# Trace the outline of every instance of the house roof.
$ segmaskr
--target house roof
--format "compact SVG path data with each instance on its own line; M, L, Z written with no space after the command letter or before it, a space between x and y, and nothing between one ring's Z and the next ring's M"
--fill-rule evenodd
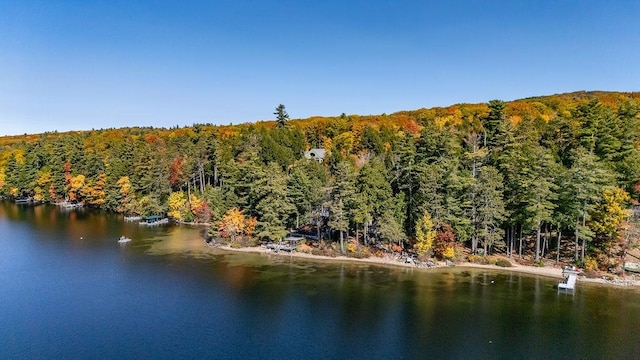
M310 158L324 158L326 154L326 152L324 149L320 149L316 148L317 149L310 149L310 150L305 152L304 155L305 157Z

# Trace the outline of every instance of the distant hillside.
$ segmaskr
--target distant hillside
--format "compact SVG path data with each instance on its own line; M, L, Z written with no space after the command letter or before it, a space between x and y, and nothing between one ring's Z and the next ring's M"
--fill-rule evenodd
M548 235L552 232L574 250L560 254L585 267L610 269L619 259L616 245L627 227L627 208L640 201L640 93L600 92L576 92L503 102L498 100L480 104L462 104L376 115L346 115L289 120L283 106L277 120L221 127L203 123L181 128L128 128L0 137L0 196L51 202L69 201L126 214L163 214L177 221L211 223L210 235L243 243L266 239L276 240L286 235L288 229L300 227L329 242L339 241L339 253L352 252L364 257L361 246L383 243L398 250L415 250L420 256L455 257L463 243L473 251L515 253L530 254L535 261L556 251ZM305 159L305 151L318 148L319 158ZM334 245L317 245L320 253L337 249ZM533 239L530 247L523 238Z
M444 107L423 108L415 110L399 111L391 114L369 115L319 116L302 119L294 119L290 122L295 128L320 130L330 122L341 121L348 118L351 125L356 127L371 126L377 127L388 126L415 131L420 127L420 123L426 120L431 121L441 126L458 125L486 115L488 111L487 103L472 104L462 103ZM595 100L607 106L616 107L623 102L633 100L640 103L640 92L575 91L575 92L533 97L506 102L505 114L515 125L524 119L542 119L547 121L559 115L565 115L579 104L583 104ZM42 137L54 138L59 136L78 132L49 132L42 134L35 134L4 136L0 136L0 146L19 143L23 141L32 142ZM275 126L275 121L262 121L254 123L245 123L237 125L216 125L222 132L235 133L241 129L252 125L258 127L271 128ZM155 128L134 128L108 129L103 131L124 130L131 133L143 133L147 131L175 131L175 129ZM210 124L201 124L207 127L214 126Z

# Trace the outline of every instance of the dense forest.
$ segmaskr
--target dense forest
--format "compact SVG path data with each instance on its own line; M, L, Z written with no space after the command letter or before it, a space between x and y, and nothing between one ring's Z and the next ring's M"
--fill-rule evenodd
M329 242L338 252L358 254L373 246L413 250L422 256L451 258L465 250L529 256L534 261L561 256L589 268L609 269L618 261L620 244L629 238L629 210L640 197L640 93L578 92L506 102L494 100L486 104L465 104L371 116L347 115L290 120L283 104L275 109L273 121L227 126L201 124L179 128L128 128L0 137L0 195L10 198L30 197L45 202L73 201L92 207L128 214L163 214L177 221L209 223L213 236L244 242L281 238L294 228ZM303 154L310 149L322 149L320 157L309 159Z

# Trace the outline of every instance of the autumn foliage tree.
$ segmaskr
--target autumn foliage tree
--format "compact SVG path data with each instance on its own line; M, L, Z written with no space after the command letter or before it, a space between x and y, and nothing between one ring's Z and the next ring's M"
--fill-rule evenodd
M436 235L434 246L434 254L437 258L444 259L452 259L455 255L456 245L455 234L452 228L447 223L438 229Z
M596 246L601 250L607 250L613 243L617 241L620 233L621 227L627 217L627 213L624 206L629 199L629 195L623 189L617 188L608 188L603 191L602 198L592 213L591 220L591 226L596 234Z
M168 199L168 209L167 216L178 221L183 221L185 217L188 210L187 203L184 192L180 191L171 193Z
M82 200L82 195L81 191L85 184L85 179L86 179L84 175L79 175L70 177L67 189L70 201L78 201Z
M255 218L246 218L242 211L237 208L232 208L225 213L218 225L218 233L220 237L229 238L233 244L246 237L252 237L257 221Z
M106 174L100 173L95 181L90 180L81 190L82 197L88 205L99 207L106 202L106 195L105 191L106 181Z
M386 114L363 116L345 114L291 121L282 104L274 112L277 121L224 126L197 124L189 127L108 129L0 137L0 197L31 197L45 201L76 200L97 208L124 213L167 215L181 221L211 222L223 219L221 229L216 221L211 231L237 239L249 237L254 231L275 241L293 228L303 228L324 240L379 246L383 241L405 251L405 239L421 238L417 251L450 260L462 244L474 249L479 245L525 259L542 260L555 250L554 255L574 253L574 262L597 258L601 265L612 259L620 232L621 212L640 200L640 133L640 93L577 92L505 102L493 100L487 104L462 104ZM325 159L305 159L304 151L317 148L326 150ZM433 225L425 227L423 216L427 209ZM237 231L233 230L234 216L242 220ZM559 244L568 244L575 249L560 249ZM231 208L245 213L228 213ZM432 241L431 229L437 232Z
M211 220L212 212L209 205L205 199L198 198L196 195L192 194L190 200L191 213L192 213L198 223L207 223Z
M117 211L129 214L139 214L138 203L136 196L131 184L129 177L125 176L120 178L117 182L118 192L117 196L118 204Z
M428 254L432 249L436 236L436 232L432 221L431 216L428 211L425 211L422 217L418 221L416 225L416 242L415 247L417 252L419 256L424 256Z

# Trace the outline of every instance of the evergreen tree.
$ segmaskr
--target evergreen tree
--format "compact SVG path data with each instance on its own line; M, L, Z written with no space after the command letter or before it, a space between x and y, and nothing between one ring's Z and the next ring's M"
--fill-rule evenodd
M355 175L349 163L345 161L338 163L334 178L329 187L329 196L328 200L329 218L328 227L339 232L340 250L344 254L344 236L349 228L349 219L351 216L352 205L354 201L353 196L355 192L354 185Z
M522 184L525 194L524 203L524 213L526 217L528 225L532 229L536 231L536 237L534 259L537 263L540 259L540 254L541 236L543 223L553 221L552 217L555 206L554 200L557 198L557 187L552 174L556 174L554 160L549 152L538 145L527 148L528 161L525 169L523 169L526 177Z
M492 100L488 102L489 113L482 123L485 131L484 136L484 145L488 147L491 152L500 152L507 141L509 123L505 116L504 112L506 104L502 101L498 100Z
M287 221L295 211L295 206L291 203L287 194L286 178L277 164L271 163L268 167L262 177L255 180L251 191L256 202L255 209L257 215L258 221L256 230L259 237L266 237L274 240L284 238L288 232L288 225Z
M366 126L362 131L361 140L361 144L362 148L367 150L375 155L379 155L383 154L384 150L384 144L377 130L376 130L370 126Z
M258 217L258 212L256 208L257 203L260 198L255 184L267 177L267 170L264 164L260 160L258 154L260 149L258 145L258 136L249 136L241 152L237 155L238 160L231 159L225 166L225 174L223 177L224 187L233 193L226 196L231 200L250 217ZM234 203L229 203L228 207L235 207Z
M629 193L633 193L635 184L640 176L640 151L637 147L638 140L640 137L640 106L630 99L619 106L617 116L620 129L617 133L617 137L620 143L619 148L612 155L613 168L618 175L618 180L621 186Z
M398 222L392 211L389 210L384 212L381 223L379 227L380 236L382 240L388 242L389 244L398 243L399 246L406 239L406 235L402 228L402 224Z
M483 244L485 254L496 244L504 244L503 240L502 242L504 231L501 226L505 218L505 211L503 199L503 179L498 170L491 166L484 166L480 172L477 183L478 184L476 200L477 202L478 221L476 225L479 238Z
M388 180L389 174L382 161L376 157L361 168L356 180L357 204L354 206L355 214L354 222L365 226L365 241L368 240L369 223L373 222L380 223L383 213L386 211L394 208L394 198L392 190Z
M582 252L580 258L584 259L587 243L593 239L594 234L588 226L591 211L600 198L600 195L605 187L613 181L613 176L598 160L596 156L583 148L578 148L575 153L575 162L569 171L571 184L570 189L570 196L573 201L571 206L572 212L575 217L575 260L579 259L578 248L579 241L582 240Z
M326 181L323 170L316 161L301 160L294 165L287 180L287 195L296 209L296 215L295 220L296 228L300 227L300 221L310 219L313 210L322 205L323 190L323 186Z
M283 128L288 126L289 115L285 110L285 105L281 104L279 104L276 108L274 114L275 116L276 114L276 126L279 128Z
M403 192L405 195L406 206L405 217L405 231L409 234L413 234L417 216L416 209L418 205L416 195L418 192L418 171L415 157L416 153L415 143L411 134L406 133L396 139L390 159L393 175L391 183L395 190Z
M21 189L23 185L22 180L20 176L21 172L21 168L18 163L15 153L12 153L9 158L6 165L5 170L5 176L6 182L5 186L7 189L6 193L15 196L20 196L23 194Z
M448 129L440 129L431 123L427 123L421 133L420 138L416 140L416 152L417 162L429 164L461 158L463 152L460 139L456 133Z
M482 168L486 161L486 157L488 153L488 149L483 146L480 135L476 133L471 133L464 139L468 149L465 155L468 160L468 165L470 176L470 185L467 190L469 203L468 214L470 220L473 227L471 239L471 248L473 253L476 252L479 239L480 220L479 207L481 202L478 196L480 184L478 178Z

